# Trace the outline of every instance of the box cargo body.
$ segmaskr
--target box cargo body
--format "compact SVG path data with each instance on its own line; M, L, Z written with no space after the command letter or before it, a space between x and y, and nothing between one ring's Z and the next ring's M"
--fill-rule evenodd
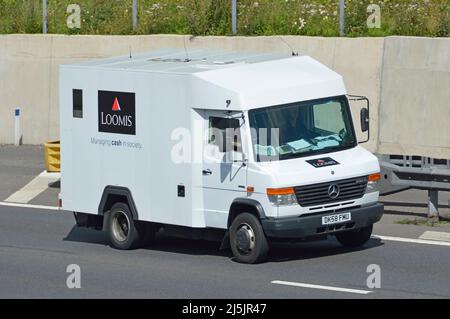
M196 165L176 164L171 160L171 151L173 146L170 139L173 130L178 127L190 129L191 120L201 116L185 104L189 92L189 82L187 76L172 74L139 72L131 70L87 68L67 68L62 71L61 98L64 104L71 105L72 88L83 89L83 119L72 119L72 108L60 110L63 123L61 135L62 150L61 159L64 172L61 179L63 207L68 210L87 213L97 212L104 189L107 185L125 186L132 191L134 201L138 209L140 220L151 220L153 212L153 218L161 222L178 224L188 226L202 226L203 222L191 214L193 174ZM127 135L98 132L98 90L135 93L135 123L136 135ZM177 186L181 184L185 185L187 192L184 198L177 197Z
M378 204L378 191L367 191L366 186L380 170L376 158L357 144L342 77L309 57L289 57L276 55L201 51L162 50L139 55L61 66L60 77L61 153L61 197L63 209L78 213L77 222L81 225L96 224L97 228L107 227L107 216L118 202L125 202L132 214L122 221L132 218L137 223L150 222L154 225L172 225L194 229L220 229L230 231L233 243L233 221L245 211L255 215L260 221L245 221L236 233L246 240L255 237L251 225L263 229L269 237L306 237L318 234L323 216L340 227L325 228L323 234L368 227L381 218L382 206ZM290 143L292 160L260 160L262 146L255 142L254 128L273 111L277 112L272 122L290 110L316 118L308 126L318 134L310 143L303 139ZM238 160L225 161L228 151L222 151L216 135L210 133L219 127L222 135L232 122L237 133L232 144L240 147ZM310 198L302 206L302 190L306 187L317 187L319 199ZM286 195L291 201L288 205L273 203L274 198L285 198L278 190L293 192ZM311 155L297 156L298 145L309 145ZM341 221L324 216L347 210ZM335 119L343 121L344 129L339 131ZM332 143L343 144L344 138L350 145L341 148ZM316 125L328 127L330 131L319 129ZM277 148L277 152L285 155L285 149ZM309 219L299 224L299 216ZM328 196L335 189L337 197Z

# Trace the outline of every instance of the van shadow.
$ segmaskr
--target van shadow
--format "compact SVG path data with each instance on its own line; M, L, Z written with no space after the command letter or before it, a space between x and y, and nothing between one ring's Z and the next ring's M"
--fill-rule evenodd
M219 250L221 242L187 239L175 237L170 237L161 233L157 233L155 242L143 245L139 250L159 251L192 255L207 255L216 256L231 257L231 253L226 250ZM106 246L110 246L109 239L107 233L103 231L98 231L90 229L74 226L63 240L66 241L83 243L88 244L94 244Z
M370 249L384 245L379 238L373 238L362 247L356 248L346 248L340 245L334 237L331 237L327 240L313 242L293 243L276 242L271 244L271 250L269 254L267 262L284 262L300 260L305 260L346 254ZM221 242L212 241L187 239L174 237L170 237L162 233L158 233L155 242L144 246L139 250L155 251L191 255L224 257L235 261L232 254L231 249L219 250ZM74 226L63 240L67 241L108 246L110 246L108 237L106 233L102 231L97 231Z
M76 242L90 244L96 244L100 245L109 246L109 242L108 237L106 233L102 231L98 231L90 229L78 227L75 224L63 240L63 241Z
M313 259L325 257L330 257L336 255L343 255L356 252L368 250L385 245L379 238L371 238L363 247L353 248L344 247L336 240L334 236L330 236L327 240L298 243L272 243L268 261L273 262L282 262Z

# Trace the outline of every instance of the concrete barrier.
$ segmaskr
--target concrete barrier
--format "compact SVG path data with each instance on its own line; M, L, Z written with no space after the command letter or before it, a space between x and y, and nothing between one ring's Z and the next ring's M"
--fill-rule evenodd
M379 109L379 124L378 152L385 154L416 155L450 159L450 39L433 39L421 38L389 37L385 41L381 96L381 105Z
M409 133L395 134L397 120L388 120L391 106L402 101L401 95L409 94L402 82L395 81L393 74L397 60L404 60L402 78L408 77L408 71L415 60L403 58L405 54L413 54L420 61L420 51L436 55L436 58L428 58L429 63L415 69L415 79L420 78L420 72L428 74L430 80L422 83L427 92L435 92L435 82L445 85L443 79L448 81L448 57L450 53L450 39L414 39L401 37L383 38L331 38L294 36L254 37L196 37L172 35L126 36L78 36L56 35L2 35L0 39L0 143L12 143L14 139L14 108L20 106L22 110L23 143L28 144L44 144L47 140L59 139L58 107L58 66L62 64L113 56L123 55L170 47L179 48L186 46L188 50L199 48L239 51L291 53L291 48L300 54L311 56L343 75L349 93L368 96L371 101L372 139L365 147L374 152L378 150L393 153L405 154L411 151L418 151L414 143L414 137L408 140ZM447 138L436 144L427 145L426 138L418 147L427 146L426 151L450 157L448 133ZM446 108L448 117L448 95L436 91L432 100ZM426 114L431 117L430 122L435 121L444 127L446 118L448 130L448 119L440 114ZM419 110L421 102L410 98L408 102L416 105ZM432 44L437 51L422 48ZM380 127L378 123L379 118L386 122ZM414 48L419 52L408 52ZM415 44L405 44L412 40ZM379 109L381 98L383 107Z

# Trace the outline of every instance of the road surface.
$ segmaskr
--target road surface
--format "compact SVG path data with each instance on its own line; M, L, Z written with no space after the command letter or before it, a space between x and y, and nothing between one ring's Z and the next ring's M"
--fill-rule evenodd
M355 250L344 249L333 239L322 242L295 244L277 244L272 250L267 263L256 265L245 265L233 262L230 251L218 251L218 243L159 237L155 246L132 251L117 251L109 246L104 233L74 227L74 219L70 213L43 209L0 206L0 298L238 298L446 298L450 298L450 247L390 241L384 241L374 238L363 249ZM369 275L366 271L370 264L379 265L381 270L381 289L371 289L365 284ZM72 264L80 265L81 289L69 289L66 284L68 276L67 267Z

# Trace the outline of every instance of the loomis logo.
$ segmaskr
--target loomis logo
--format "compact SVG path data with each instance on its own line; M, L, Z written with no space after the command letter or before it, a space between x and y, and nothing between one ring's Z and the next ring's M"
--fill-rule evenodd
M112 109L112 111L121 111L120 105L118 100L119 99L115 98L114 103Z
M329 157L325 157L327 158L323 158L311 160L305 161L316 168L326 167L328 166L339 165L339 163L333 159Z
M133 135L136 135L135 111L135 93L116 92L104 91L98 91L98 105L99 109L98 118L99 132Z

